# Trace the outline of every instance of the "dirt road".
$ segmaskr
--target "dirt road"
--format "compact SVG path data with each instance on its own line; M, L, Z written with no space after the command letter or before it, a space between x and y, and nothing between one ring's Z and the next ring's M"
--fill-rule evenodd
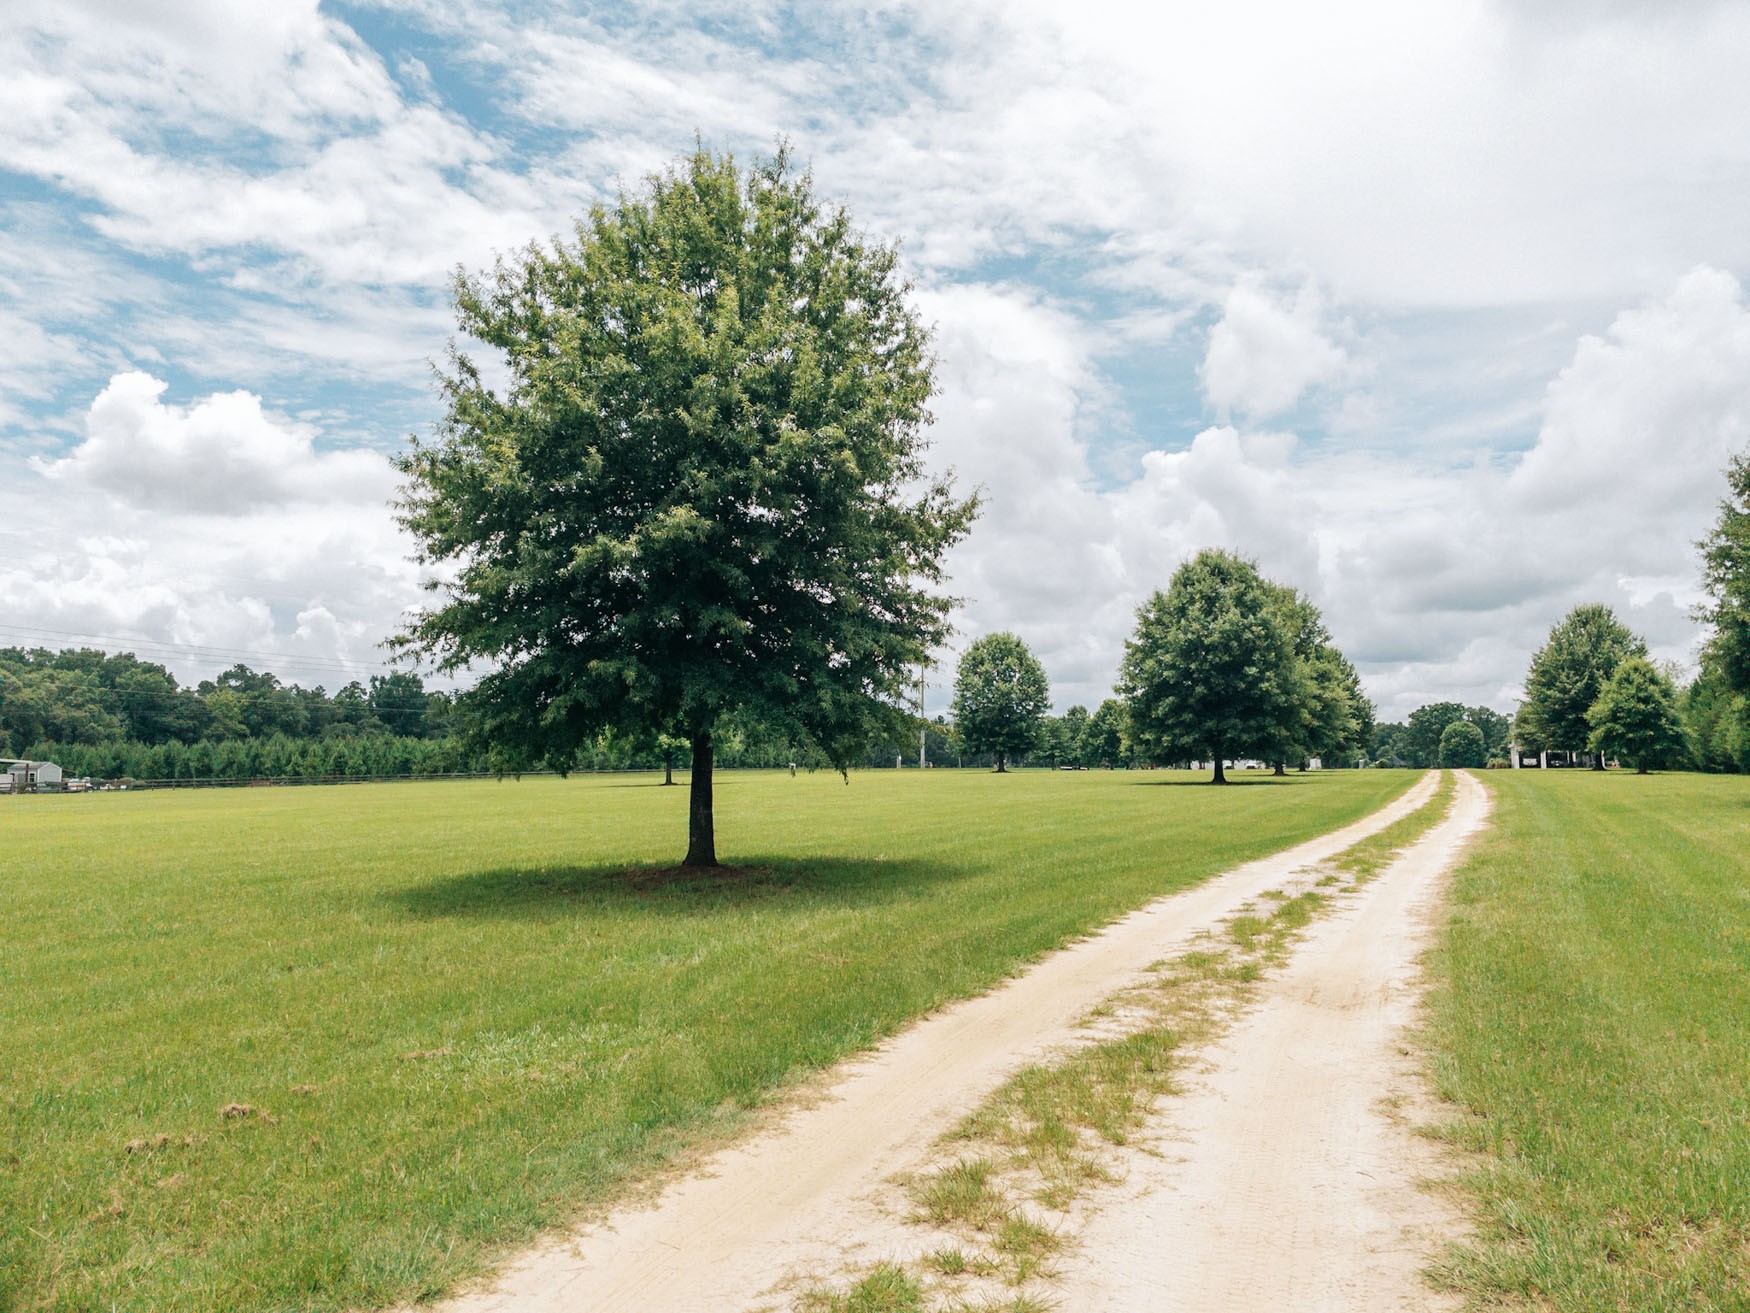
M912 1256L922 1241L878 1202L880 1182L925 1160L936 1139L1019 1067L1086 1036L1076 1025L1092 1006L1135 981L1144 969L1251 900L1417 808L1435 787L1432 774L1397 801L1364 820L1158 901L1042 961L1003 987L929 1017L864 1060L848 1065L823 1099L800 1107L749 1142L715 1156L705 1171L666 1188L651 1207L623 1211L602 1224L543 1243L505 1268L490 1288L443 1305L452 1313L647 1313L697 1313L787 1306L788 1300L772 1293L789 1272L808 1271L830 1277L860 1262Z
M1430 1292L1418 1276L1430 1253L1460 1222L1415 1182L1438 1169L1434 1150L1408 1132L1390 1102L1416 1089L1401 1049L1403 1028L1414 1019L1416 959L1427 943L1440 877L1489 812L1488 794L1473 777L1462 774L1450 816L1330 919L1316 923L1285 969L1268 980L1255 1006L1210 1056L1198 1089L1163 1108L1175 1134L1163 1157L1135 1156L1123 1195L1092 1219L1061 1274L1062 1308L1076 1313L1340 1310L1349 1313L1457 1307Z

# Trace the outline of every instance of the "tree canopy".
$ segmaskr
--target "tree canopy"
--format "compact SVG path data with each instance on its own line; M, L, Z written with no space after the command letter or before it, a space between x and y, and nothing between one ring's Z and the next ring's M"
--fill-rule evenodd
M1648 655L1645 642L1622 624L1608 605L1594 604L1576 607L1552 629L1546 643L1534 654L1526 680L1526 696L1515 725L1522 746L1535 751L1550 749L1574 751L1587 747L1593 728L1588 718L1592 706L1622 660Z
M1681 758L1686 743L1675 690L1672 681L1647 659L1633 656L1621 662L1600 693L1588 716L1592 729L1589 744L1601 757L1607 753L1633 761L1638 774L1646 774L1650 766L1664 765Z
M441 737L449 733L452 710L450 694L426 690L420 676L406 671L370 677L369 689L355 681L334 692L285 683L272 673L237 664L193 687L183 687L167 668L126 653L84 649L0 648L0 755L22 752L31 743L86 744L129 742L149 747L179 743L322 739L386 734L419 738Z
M688 864L716 864L711 788L712 734L736 710L797 730L842 768L860 755L875 723L904 724L910 671L948 635L951 600L941 589L943 552L967 531L977 508L922 464L933 374L927 332L911 307L894 248L863 236L844 209L824 205L784 151L749 168L703 150L577 223L573 240L528 248L479 278L458 273L452 288L460 329L498 355L509 379L501 391L459 350L441 384L447 412L434 434L405 453L402 519L425 561L450 577L399 640L453 670L479 662L490 669L462 699L471 732L511 763L541 761L562 769L599 728L687 737L693 761Z
M1487 759L1504 755L1511 737L1511 720L1501 713L1482 705L1468 707L1456 702L1444 701L1422 705L1412 712L1405 723L1381 725L1374 730L1372 752L1377 761L1387 765L1394 761L1417 768L1431 768L1440 764L1440 743L1445 730L1452 724L1462 721L1475 725L1482 734Z
M1704 580L1710 600L1700 614L1716 629L1712 644L1719 669L1729 687L1739 694L1750 695L1750 451L1733 458L1727 468L1728 495L1721 502L1718 520L1709 534L1698 544L1702 553Z
M1123 706L1117 699L1109 698L1103 700L1090 717L1082 738L1082 764L1092 767L1104 766L1111 767L1125 764L1127 752L1125 738L1127 723Z
M959 660L951 711L967 752L995 754L997 772L1005 772L1008 757L1029 753L1040 741L1044 718L1050 704L1049 685L1044 669L1018 636L1008 633L993 633L971 643Z
M1484 766L1487 760L1487 746L1483 732L1479 726L1469 720L1459 719L1448 723L1442 732L1438 747L1438 765L1448 769L1478 768Z
M1411 713L1401 734L1397 736L1394 747L1399 757L1412 767L1429 768L1439 764L1440 747L1445 730L1451 725L1466 720L1466 708L1457 702L1443 701L1421 706Z
M1120 686L1138 748L1166 759L1204 758L1214 761L1214 782L1226 783L1224 759L1242 756L1278 757L1298 743L1304 731L1306 678L1295 650L1306 620L1284 605L1285 591L1263 579L1253 561L1222 550L1206 549L1177 569L1166 592L1157 591L1138 609L1136 630L1124 649Z
M1704 771L1750 771L1750 699L1733 689L1726 677L1715 641L1703 648L1700 671L1682 695L1681 708L1691 762Z

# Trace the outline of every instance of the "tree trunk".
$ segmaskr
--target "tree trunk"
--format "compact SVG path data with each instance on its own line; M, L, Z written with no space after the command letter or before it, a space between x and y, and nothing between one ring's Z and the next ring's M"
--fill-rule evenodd
M666 757L664 761L665 771L665 775L664 786L672 786L674 783L672 776L672 760Z
M1636 773L1640 775L1644 775L1648 773L1648 768L1644 761L1637 764L1637 769Z
M1225 786L1228 782L1225 772L1225 764L1221 754L1218 751L1214 758L1214 773L1211 783Z
M1287 774L1283 762L1278 762L1273 766L1273 776L1283 777Z
M712 782L713 750L710 731L695 733L692 740L692 764L689 805L689 848L683 865L690 867L714 867L719 864L715 855Z
M1006 773L1006 753L999 752L997 755L997 760L996 773Z

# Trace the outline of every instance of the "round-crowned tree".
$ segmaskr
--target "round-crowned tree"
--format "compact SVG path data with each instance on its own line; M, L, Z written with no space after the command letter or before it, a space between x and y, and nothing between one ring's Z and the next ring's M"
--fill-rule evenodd
M1224 759L1276 753L1299 739L1305 715L1305 675L1295 649L1296 628L1282 605L1282 591L1262 578L1254 562L1226 551L1206 549L1176 571L1165 594L1158 591L1139 608L1135 634L1127 643L1121 671L1121 691L1138 749L1170 759L1200 757L1214 761L1213 783L1226 784Z
M1487 762L1487 743L1484 733L1478 725L1466 720L1458 720L1448 724L1440 736L1438 751L1439 766L1451 769L1482 768Z
M1646 774L1650 766L1663 765L1682 757L1685 739L1673 683L1648 660L1636 657L1623 661L1605 686L1588 714L1593 728L1589 744L1601 759L1607 753L1632 761L1638 774Z
M872 734L907 729L911 671L948 635L951 601L939 587L944 552L966 533L977 508L922 465L932 374L927 332L910 305L894 248L865 238L844 210L823 205L783 152L749 170L702 149L634 194L592 211L569 240L525 249L481 278L458 275L452 289L461 330L499 356L504 385L459 352L442 384L447 410L432 440L416 440L400 464L407 479L401 517L425 562L441 566L447 580L398 641L452 670L483 664L489 671L461 700L466 731L504 766L543 761L562 770L599 730L685 738L692 758L687 865L716 865L712 786L713 732L736 712L810 740L841 769L862 754Z
M1018 637L1009 633L993 633L971 643L959 661L952 703L952 714L967 752L995 754L997 772L1005 772L1008 758L1029 752L1038 744L1050 702L1048 679L1042 666Z

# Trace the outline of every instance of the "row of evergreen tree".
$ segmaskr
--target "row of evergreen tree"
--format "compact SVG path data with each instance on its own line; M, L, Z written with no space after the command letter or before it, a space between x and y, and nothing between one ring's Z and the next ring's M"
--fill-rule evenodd
M465 773L497 773L513 769L455 733L431 739L376 732L306 738L285 735L152 743L109 736L92 741L0 739L0 756L57 762L69 777L87 777L95 780L188 783L279 779L308 781L351 778L434 777ZM725 727L718 760L726 768L782 768L793 764L813 770L829 764L816 748L756 724L736 720ZM578 771L653 770L685 763L684 743L660 738L638 739L606 730L581 746L569 766ZM863 765L891 766L908 743L883 740L870 743ZM931 735L932 760L941 763L952 758L958 744L938 726Z
M307 688L240 664L192 687L183 687L166 667L125 652L113 654L91 649L0 648L0 749L41 742L92 744L127 741L153 746L286 738L327 739L377 735L436 739L454 732L454 701L448 693L427 690L417 673L395 672L371 676L368 683L350 682L331 695L321 685Z

